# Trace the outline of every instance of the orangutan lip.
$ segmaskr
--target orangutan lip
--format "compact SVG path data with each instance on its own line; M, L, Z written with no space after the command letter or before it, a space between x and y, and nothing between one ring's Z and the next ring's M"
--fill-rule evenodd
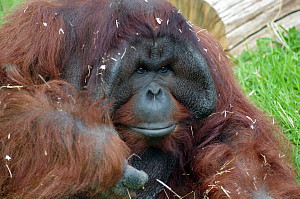
M141 128L133 127L129 127L131 130L137 133L147 137L160 137L165 136L171 133L175 130L176 126L176 124L173 124L173 125L163 128L151 129Z

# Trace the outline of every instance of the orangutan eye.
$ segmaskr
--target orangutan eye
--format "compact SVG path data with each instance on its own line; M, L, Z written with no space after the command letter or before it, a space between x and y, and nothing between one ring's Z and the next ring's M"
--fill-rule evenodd
M148 71L143 67L140 67L136 69L136 72L140 74L143 74Z
M165 73L169 71L169 68L166 66L162 66L159 70L160 73Z

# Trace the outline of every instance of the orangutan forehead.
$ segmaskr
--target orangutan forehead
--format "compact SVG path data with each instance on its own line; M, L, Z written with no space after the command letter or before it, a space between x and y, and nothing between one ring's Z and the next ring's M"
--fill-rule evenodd
M162 0L114 0L112 3L111 1L112 5L116 5L120 8L125 8L135 10L138 8L142 8L145 10L154 10L158 8L163 7L166 5L174 7L170 4L171 3L160 1ZM175 7L174 8L175 10Z
M115 9L116 13L116 15L118 15L123 18L130 18L136 16L143 19L148 21L149 25L151 25L153 29L158 29L157 25L160 24L164 20L166 23L172 12L173 13L177 13L178 12L177 8L168 2L166 2L159 0L116 0L113 2L111 2L109 6ZM163 18L165 19L160 19Z

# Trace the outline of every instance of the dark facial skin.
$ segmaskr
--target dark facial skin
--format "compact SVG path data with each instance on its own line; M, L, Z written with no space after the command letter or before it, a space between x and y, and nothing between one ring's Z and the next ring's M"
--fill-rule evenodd
M128 126L131 130L139 134L149 137L157 137L164 136L174 131L178 121L175 121L173 116L177 110L176 100L190 111L191 111L196 119L200 119L209 115L215 107L216 99L216 93L213 81L206 63L199 51L193 47L190 43L176 40L170 37L162 37L154 41L151 39L141 39L125 45L109 55L105 59L109 60L105 64L105 70L101 76L99 75L95 82L89 82L89 86L96 87L98 95L104 90L109 99L115 102L113 110L116 110L126 103L130 100L132 108L132 114L138 122L132 126Z

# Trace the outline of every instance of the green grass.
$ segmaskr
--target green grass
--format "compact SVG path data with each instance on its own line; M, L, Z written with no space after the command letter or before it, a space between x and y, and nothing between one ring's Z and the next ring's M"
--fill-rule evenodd
M17 5L21 3L22 2L24 2L24 0L0 0L0 19L4 19L2 18L7 14L8 14L9 11ZM5 20L0 20L0 24L2 24L4 21Z
M276 120L282 128L285 134L294 145L293 151L295 156L295 164L300 175L300 136L299 132L300 128L299 114L300 108L300 31L293 28L286 30L282 28L281 36L277 39L263 38L257 40L257 49L244 51L243 53L234 60L237 65L234 69L240 83L246 92L249 94L252 101Z

